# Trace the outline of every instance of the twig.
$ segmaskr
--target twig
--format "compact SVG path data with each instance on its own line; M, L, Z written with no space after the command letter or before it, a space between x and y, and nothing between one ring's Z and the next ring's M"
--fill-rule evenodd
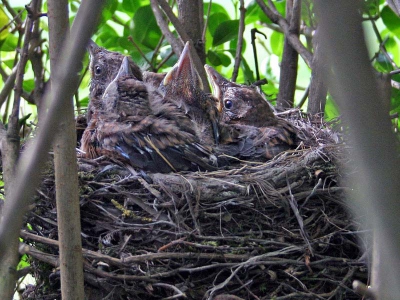
M285 19L277 12L271 0L267 1L272 5L272 10L265 4L263 0L256 0L259 5L267 17L273 22L279 25L283 30L290 43L293 47L302 57L308 66L311 67L312 63L312 55L304 46L296 35L291 33L289 29L289 25ZM273 10L275 9L275 13Z
M288 199L290 206L293 211L298 222L300 228L300 232L302 237L308 246L311 255L313 256L313 250L311 245L309 241L309 237L304 227L304 224L303 219L299 212L297 203L291 191L290 185L287 176L286 178L288 187L289 187L289 195L290 197Z
M61 56L61 60L59 70L59 74L55 74L56 81L51 90L47 91L44 97L46 103L51 103L48 114L43 122L35 140L22 155L19 161L13 187L5 204L3 217L0 224L0 260L3 261L5 251L11 241L16 240L23 222L23 215L34 192L36 187L40 180L40 171L47 156L47 152L55 135L58 122L62 119L63 107L71 98L76 86L75 78L81 64L81 60L85 52L85 46L90 36L94 30L96 20L100 12L103 1L97 1L93 3L89 1L83 1L80 7L69 37L65 44L66 46ZM30 177L30 181L25 179Z
M309 84L306 89L296 108L301 108L305 103L305 102L307 99L309 95L310 88L310 84Z
M202 35L202 41L205 41L206 37L206 33L208 25L209 18L212 4L212 0L210 0L208 4L207 14L205 20L205 22Z
M187 298L186 294L184 293L176 287L176 286L164 283L154 283L153 286L156 287L162 287L171 289L177 294L163 299L172 299L183 298Z
M173 35L173 33L169 30L167 21L164 18L163 13L160 8L159 5L159 1L157 0L150 0L151 4L151 7L155 16L157 23L161 30L163 34L171 46L173 50L174 53L178 56L182 52L183 48L183 42L181 41ZM164 3L164 5L168 6L169 7L168 5Z
M267 38L265 34L259 31L258 29L254 28L252 29L251 30L251 42L253 49L253 54L255 63L256 77L257 81L261 80L260 79L259 69L258 64L258 59L256 45L255 41L256 37L256 33L260 33L262 35L266 38Z
M14 10L10 5L7 0L2 0L2 2L7 9L13 17L19 26L23 25L22 24L22 21L20 17L19 18L19 14L14 11Z
M132 36L129 36L128 39L138 51L148 64L151 66L151 62L148 60L146 56L140 48L133 39Z
M14 86L15 78L16 80L17 70L19 65L19 61L16 66L13 69L11 73L6 80L2 89L0 93L0 106L2 106L6 100Z
M202 80L204 90L206 93L210 92L206 74L202 63L199 56L195 50L193 43L177 17L176 17L171 8L165 0L151 0L153 12L154 12L157 22L161 30L171 45L176 55L179 56L183 49L183 44L189 41L191 45L190 49L193 63ZM173 25L178 34L180 38L180 42L176 39L170 31L165 21L162 17L161 11L159 10L158 5L162 8L165 14Z
M238 39L236 49L235 59L233 72L231 80L235 82L236 81L241 60L242 51L243 43L243 35L245 28L245 18L246 10L244 6L244 0L240 0L240 15L239 24Z

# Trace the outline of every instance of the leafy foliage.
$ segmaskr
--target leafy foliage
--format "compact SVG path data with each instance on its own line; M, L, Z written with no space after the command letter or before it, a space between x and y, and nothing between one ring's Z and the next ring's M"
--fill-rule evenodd
M97 31L93 37L96 43L108 49L128 54L143 68L164 72L176 62L177 57L171 54L171 47L163 37L152 11L149 0L107 0ZM282 56L284 36L281 32L271 29L272 22L268 19L255 1L246 2L245 27L242 58L237 82L250 83L255 81L255 67L250 32L251 28L256 28L266 35L267 39L258 34L255 42L261 76L268 79L268 83L262 87L272 102L278 93L279 82L280 62ZM207 26L205 33L205 45L207 62L228 78L232 75L238 37L239 19L239 0L213 1L208 15L209 2L204 2L204 16ZM399 25L400 19L383 0L365 0L364 10L365 24L370 27L373 21L379 30L369 37L376 42L370 53L376 53L372 65L380 72L387 73L393 71L400 62L400 52L399 45L400 32ZM1 67L3 75L9 74L16 63L16 49L22 48L23 32L16 20L2 4L0 10L0 43ZM44 69L44 79L49 80L48 29L46 18L41 18L40 29L42 42L40 48ZM310 79L310 70L303 62L299 62L298 69L299 76L295 104L299 103ZM88 102L88 94L89 74L83 69L80 88L77 93L76 104L79 110L86 107ZM317 25L314 14L312 1L304 0L301 13L302 20L312 31ZM35 77L30 64L26 69L24 85L25 97L35 89ZM29 1L20 0L10 3L22 22L27 15L24 5ZM327 118L337 117L339 111L330 97L327 102L326 113ZM400 111L400 99L398 90L393 89L391 103L392 113ZM33 113L29 121L36 121L35 106L22 101L22 115ZM72 23L81 1L69 0L70 18ZM278 12L285 16L286 0L273 1ZM2 108L3 120L6 120L11 107L12 94ZM381 39L387 53L378 48ZM309 40L301 38L307 47L311 47ZM43 2L42 12L47 10L46 1ZM83 65L89 64L86 57ZM398 74L392 78L397 81ZM132 38L134 45L128 38ZM3 76L3 81L7 78Z

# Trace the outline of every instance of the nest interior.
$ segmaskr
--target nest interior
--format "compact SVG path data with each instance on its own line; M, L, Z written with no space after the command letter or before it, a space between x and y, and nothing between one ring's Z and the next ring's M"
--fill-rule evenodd
M347 150L337 134L327 124L310 122L297 111L286 115L299 130L305 142L298 149L282 153L272 160L265 162L250 162L240 161L227 168L214 172L185 172L165 174L149 173L134 176L125 168L104 158L93 160L78 158L79 170L82 238L86 295L87 299L290 299L362 299L350 288L353 280L368 281L368 273L362 250L358 245L359 224L350 214L345 194L348 188L341 180L341 165L346 162ZM28 255L37 283L26 290L25 298L53 299L60 297L60 276L58 265L57 221L54 174L50 166L38 191L33 208L27 215L25 228L21 234L25 244L20 251Z

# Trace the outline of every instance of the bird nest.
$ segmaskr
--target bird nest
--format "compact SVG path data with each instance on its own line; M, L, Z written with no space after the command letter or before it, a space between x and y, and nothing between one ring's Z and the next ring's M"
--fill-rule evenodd
M368 275L365 263L360 259L362 252L357 243L356 233L360 226L348 212L345 194L347 188L340 180L342 162L346 163L347 150L337 134L326 124L319 122L315 125L295 111L285 114L299 131L305 146L285 152L266 162L249 162L241 161L215 172L185 172L164 174L152 173L133 175L125 168L104 158L92 160L78 158L79 170L81 217L86 299L240 299L360 299L351 288L352 281L356 279L366 282ZM54 174L51 167L45 174L32 210L28 213L22 237L27 244L21 251L27 253L38 284L30 289L27 298L53 299L60 297L60 273L58 267L57 223Z

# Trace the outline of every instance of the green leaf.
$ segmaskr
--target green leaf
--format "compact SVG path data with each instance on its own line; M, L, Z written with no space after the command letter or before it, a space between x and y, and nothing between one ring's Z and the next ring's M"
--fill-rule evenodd
M30 264L28 260L28 257L25 253L21 258L17 266L17 270L20 270L26 267L29 267L30 265Z
M229 16L228 12L227 11L224 6L221 5L215 2L212 2L211 10L210 11L210 16L211 14L220 13L224 13L224 14ZM204 4L203 10L204 16L207 16L208 10L209 2L205 3Z
M247 83L252 83L256 80L255 79L253 72L249 66L245 58L242 58L241 63L241 68L243 71L244 78Z
M237 43L238 39L236 38L232 40L231 39L230 45L230 49L236 49L237 47ZM245 38L245 36L244 36L242 48L242 55L246 50L246 46L247 46ZM235 54L232 55L235 56Z
M274 4L279 13L285 18L286 14L285 9L286 4L286 0L284 1L274 1ZM271 24L272 22L264 13L260 8L258 11L259 20L268 24Z
M3 5L1 5L0 8L0 28L2 28L8 24L9 20L8 16L6 14L3 9ZM5 40L9 33L8 28L4 28L4 30L0 32L0 41Z
M258 4L255 1L249 5L246 9L245 20L245 24L247 25L249 24L254 25L251 23L258 22L260 19L260 15L263 14L264 14Z
M227 14L220 12L218 12L211 15L210 16L208 20L208 28L211 34L214 35L217 28L221 23L225 21L230 20L229 16Z
M215 33L213 37L213 46L217 46L233 39L237 37L239 26L239 20L229 20L220 23L215 31Z
M3 51L11 52L16 50L18 42L18 38L14 35L10 34L9 33L3 44L1 45L0 50Z
M34 84L34 79L25 79L23 82L23 89L28 92L30 92L34 89L35 83Z
M211 65L216 66L220 66L222 63L220 58L215 51L209 50L207 53L207 57Z
M130 15L134 15L138 9L146 3L148 3L148 1L132 0L123 0L122 3L121 7L124 12Z
M270 43L272 52L276 55L280 57L281 57L283 50L284 40L284 36L282 33L275 31L271 34Z
M139 8L135 14L132 21L130 25L132 37L136 43L140 43L150 48L154 49L158 43L161 37L161 31L157 24L157 23L150 5L146 5Z
M118 7L118 1L111 0L107 0L104 6L102 13L101 20L100 22L101 26L105 24L108 20L112 19L113 16Z
M400 38L400 25L399 27L400 22L400 18L393 12L389 6L384 6L381 12L381 17L383 22L390 31L398 37Z
M221 64L225 67L228 67L232 62L231 57L222 52L218 52L218 54L221 60Z
M81 99L80 100L79 102L81 107L87 107L89 102L89 97L87 97L89 96L85 97Z
M225 67L229 66L231 64L231 60L230 56L227 55L221 51L217 51L209 50L207 53L207 57L212 66L218 66L222 65Z
M276 8L281 15L285 18L286 16L286 0L281 0L283 1L275 1L274 3Z
M340 113L337 105L331 97L332 96L328 96L327 99L325 107L325 119L328 121L338 117Z

